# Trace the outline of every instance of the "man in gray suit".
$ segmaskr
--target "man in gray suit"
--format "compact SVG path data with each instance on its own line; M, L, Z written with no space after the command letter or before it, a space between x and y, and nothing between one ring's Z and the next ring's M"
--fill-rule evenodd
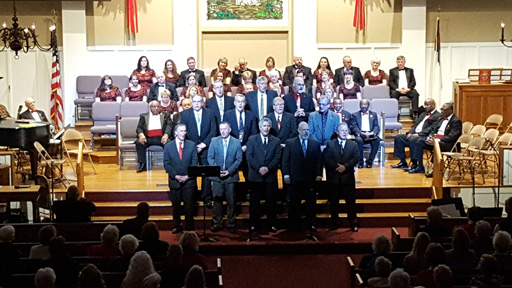
M215 232L222 230L223 206L223 196L226 196L227 206L227 228L231 233L235 233L234 193L234 184L239 181L239 176L238 169L242 159L242 150L240 140L230 136L231 128L227 122L222 122L219 126L220 136L212 138L208 152L208 162L210 166L221 166L221 173L219 177L212 177L213 185L213 196L214 200L213 211L213 225L210 231Z
M319 111L314 112L310 114L308 122L310 131L310 138L317 141L321 143L322 151L336 132L337 127L340 122L340 117L334 112L329 110L330 102L327 96L321 96L319 103Z

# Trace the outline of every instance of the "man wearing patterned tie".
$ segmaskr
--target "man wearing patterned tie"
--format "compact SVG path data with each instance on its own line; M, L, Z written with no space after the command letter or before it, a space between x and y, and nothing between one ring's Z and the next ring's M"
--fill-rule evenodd
M161 99L161 95L164 90L168 90L171 92L170 99L174 101L178 102L178 95L176 90L176 86L173 84L165 81L165 74L162 72L156 72L157 83L152 84L149 91L149 96L147 99L148 103L155 100L160 101Z
M235 233L234 192L234 184L239 181L239 176L238 169L242 159L242 150L240 140L230 135L231 129L229 123L223 121L219 126L220 136L212 138L210 146L208 150L208 162L210 166L221 166L221 173L219 177L214 177L210 178L213 182L212 188L214 197L213 214L213 224L211 228L212 233L222 230L223 202L225 196L227 203L227 228L231 233Z
M19 119L32 119L39 122L49 122L49 120L46 116L44 112L44 111L36 109L35 101L34 99L29 97L25 101L25 105L28 109L19 115Z
M412 106L411 115L417 118L419 93L415 89L416 83L413 69L405 67L406 60L404 56L398 56L396 61L397 67L390 69L389 74L389 79L390 97L398 100L402 96L407 96L412 102Z
M224 95L224 87L222 82L217 80L213 85L214 96L206 101L205 107L212 110L215 114L218 123L223 122L224 118L225 112L231 110L235 108L234 103L234 98L229 96Z
M183 213L183 208L180 202L184 202L184 210L186 226L185 227L186 230L193 231L195 226L194 218L195 200L194 193L197 189L196 178L188 176L188 167L198 165L198 160L196 144L193 141L185 140L187 133L187 127L183 124L177 124L175 127L175 139L166 145L164 151L164 166L168 175L169 186L170 190L169 195L173 208L173 221L174 227L171 233L176 234L183 230L180 218Z
M248 92L246 96L247 98L248 110L251 110L258 120L261 120L264 116L273 111L272 100L278 96L276 91L272 90L267 90L268 81L265 76L261 76L257 78L256 83L258 90Z
M367 98L360 101L360 110L351 115L351 130L354 134L360 153L360 160L358 165L359 169L364 167L364 158L363 145L370 142L371 148L369 158L366 163L366 168L371 168L380 144L380 139L377 137L380 130L377 115L374 111L369 111L370 102Z
M206 80L205 76L204 71L197 69L196 68L196 62L194 58L195 57L188 57L187 60L188 69L185 70L180 72L180 77L178 81L178 87L182 87L186 86L186 80L190 74L194 74L196 77L197 81L197 85L201 87L206 87Z
M271 129L270 134L279 138L281 146L284 147L287 140L292 138L297 135L297 125L294 118L293 114L284 111L284 100L279 97L273 99L273 112L265 116L272 121L272 125Z
M327 182L330 186L329 196L331 216L331 224L330 229L334 230L340 227L339 214L339 202L340 196L344 197L347 209L347 217L352 231L357 233L359 226L356 213L355 200L355 183L354 167L359 161L358 146L351 140L347 140L349 130L347 123L343 122L338 125L337 130L337 138L329 142L323 152L325 161L326 173L326 178Z

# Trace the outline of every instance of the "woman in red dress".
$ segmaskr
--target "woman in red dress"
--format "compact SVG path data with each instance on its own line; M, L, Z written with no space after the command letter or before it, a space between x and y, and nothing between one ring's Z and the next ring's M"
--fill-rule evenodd
M215 82L216 79L217 81L218 73L222 73L223 77L223 84L229 85L230 86L231 85L232 73L229 69L227 69L228 62L227 58L223 57L220 57L217 63L218 67L212 71L210 75L211 81L211 83Z
M285 93L284 86L282 85L282 81L280 80L280 76L279 71L275 70L273 70L269 72L268 76L270 77L270 81L268 81L268 88L277 92L278 96L283 97L284 97Z
M120 89L113 84L112 79L109 75L106 75L102 77L100 85L97 90L96 93L96 102L121 102L121 94Z
M218 72L217 74L217 78L213 81L212 80L212 84L210 84L208 92L208 98L209 98L213 97L214 93L213 88L213 83L216 81L220 81L224 83L223 80L224 75L222 72ZM232 96L232 92L231 87L229 84L223 84L224 95L228 96Z
M380 63L381 65L381 61L379 58L375 58L371 60L371 64L372 68L371 70L366 71L363 77L365 82L365 85L387 85L387 80L388 76L387 75L384 71L379 69Z
M137 68L132 73L136 74L139 80L139 84L141 84L145 89L149 91L151 84L156 83L155 71L154 70L150 68L149 62L146 56L141 56L138 61Z
M169 59L165 62L163 74L164 73L166 80L166 82L171 83L177 85L177 83L179 79L180 76L177 71L177 68L173 60Z
M313 86L317 86L319 83L323 82L322 75L325 71L329 77L329 82L332 84L334 81L334 75L330 66L329 60L325 57L321 57L318 64L316 69L313 74Z
M144 87L143 86L139 84L139 80L136 74L132 74L130 77L130 83L129 88L125 90L125 102L134 101L141 101L146 102L147 100L147 96L148 90L144 89Z
M206 96L203 87L198 87L197 84L197 80L195 75L193 74L189 74L187 77L186 82L186 86L184 87L183 88L181 93L179 97L180 97L180 100L187 95L188 91L188 90L191 86L195 86L196 90L196 94L200 94L202 97L206 99Z
M178 112L178 107L176 102L170 99L171 94L169 90L166 89L162 91L161 95L160 108L160 112L168 113L172 115L173 114L177 112Z
M272 71L276 71L278 73L279 77L279 83L282 84L282 77L280 71L279 72L276 68L275 70L275 60L272 56L268 56L270 57L267 57L265 64L266 69L261 71L260 71L258 76L265 76L267 79L269 84L271 82L271 78L270 74Z

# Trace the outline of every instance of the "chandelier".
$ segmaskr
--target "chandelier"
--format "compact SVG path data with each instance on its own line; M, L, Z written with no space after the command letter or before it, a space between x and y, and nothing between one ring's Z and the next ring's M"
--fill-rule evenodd
M506 41L504 37L504 32L505 24L502 20L501 25L501 37L500 41L504 46L508 48L512 48L512 46L506 44L505 41Z
M47 52L53 49L55 45L55 24L52 24L49 28L51 32L51 40L50 47L45 48L39 44L36 33L34 23L30 28L28 27L25 28L19 27L18 20L16 13L15 1L13 6L14 14L12 20L12 27L9 28L5 22L4 22L0 31L0 37L3 42L3 46L0 51L1 52L7 49L11 49L15 54L14 58L19 59L18 51L23 51L24 53L28 53L28 51L36 47L43 52Z

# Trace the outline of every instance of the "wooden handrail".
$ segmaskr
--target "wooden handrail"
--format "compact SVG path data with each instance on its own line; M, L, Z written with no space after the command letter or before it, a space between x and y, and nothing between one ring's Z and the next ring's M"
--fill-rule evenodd
M80 197L84 197L84 182L83 161L83 152L84 148L82 142L79 142L77 158L76 167L77 181L77 185L80 195Z
M433 159L434 164L433 169L432 192L433 190L432 197L434 199L439 199L443 198L443 184L444 178L443 174L445 169L445 165L443 157L440 148L438 139L434 140L434 145L433 154L434 152Z

